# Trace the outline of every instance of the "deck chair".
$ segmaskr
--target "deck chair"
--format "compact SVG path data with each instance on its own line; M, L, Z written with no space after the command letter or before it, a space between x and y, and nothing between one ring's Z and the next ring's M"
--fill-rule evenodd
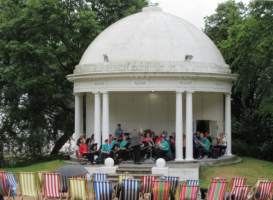
M62 182L61 180L62 184L62 193L69 191L68 190L68 178L71 178L68 176L61 176Z
M45 200L49 197L51 197L55 198L56 197L61 199L59 200L62 200L62 196L61 191L62 191L61 178L60 174L56 173L45 173L43 174L43 178L44 192L45 196L44 200Z
M1 171L0 174L0 193L3 197L7 196L8 198L9 199L12 195L13 200L15 200L14 195L12 188L12 186L9 180L7 173L3 171Z
M212 182L215 181L222 181L220 182L226 181L226 178L218 179L213 178L212 181Z
M267 182L272 181L268 178L257 178L255 184L252 188L250 193L255 193L256 194L259 188L260 183L263 182Z
M170 185L170 181L163 181L155 180L153 186L153 199L151 200L168 200L169 196Z
M153 183L156 179L156 176L152 176L146 175L148 176L144 176L143 175L142 180L143 185L141 193L143 194L146 193L151 193L152 189Z
M94 191L93 189L94 200L113 200L112 185L112 183L108 181L95 181L94 180L93 185Z
M175 192L177 188L179 180L179 177L169 176L165 176L165 180L168 181L170 181L170 189L175 195Z
M180 189L179 194L178 192L179 196L179 200L197 200L197 195L198 197L197 193L199 188L199 185L181 185L179 189Z
M28 196L34 197L38 199L39 200L38 191L37 186L38 188L38 183L37 179L36 174L35 172L18 172L19 178L20 190L22 197L21 195L21 200L23 200L23 197Z
M186 183L188 185L199 185L200 187L202 180L187 180Z
M251 187L250 185L245 185L243 186L235 186L231 192L230 194L231 194L229 198L229 200L233 199L234 200L247 200L248 194Z
M220 181L214 180L216 181L212 181L212 182L208 189L208 192L205 199L208 200L220 200L225 199L225 194L227 189L228 183L227 181Z
M139 200L140 196L140 180L135 180L129 179L131 180L126 179L128 180L123 180L123 183L121 189L121 193L119 197L119 200L123 199L121 198L122 196L124 200Z
M107 178L107 174L103 173L93 173L93 181L105 181Z
M89 200L88 193L88 189L86 187L87 183L86 183L87 181L83 179L73 178L68 178L68 192L67 199L76 200L86 200L88 198Z
M259 190L258 198L256 198L256 195L257 193L254 194L254 200L266 200L270 197L273 185L273 181L268 181L270 182L260 182L258 192Z
M47 173L44 171L37 171L36 174L38 182L38 191L42 191L43 189L43 173Z
M236 185L237 186L244 186L246 181L246 178L232 178L232 180L230 184L230 189L229 193L231 194L232 192Z
M87 175L85 173L84 175L80 175L72 176L72 178L81 178L82 179L87 180L87 179ZM86 190L88 188L88 184L87 181L86 182Z
M118 184L121 185L122 184L122 180L125 179L126 179L131 175L127 174L129 175L125 174L119 174L118 177Z
M7 174L9 178L10 183L11 183L13 189L14 187L15 191L16 189L19 185L18 181L18 177L12 172L7 172Z

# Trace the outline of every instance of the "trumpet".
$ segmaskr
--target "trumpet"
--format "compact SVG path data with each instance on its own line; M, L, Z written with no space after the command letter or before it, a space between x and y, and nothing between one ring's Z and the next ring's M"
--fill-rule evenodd
M227 136L227 134L223 135L222 137L218 138L216 138L216 139L212 141L211 145L217 145L220 141L221 139Z

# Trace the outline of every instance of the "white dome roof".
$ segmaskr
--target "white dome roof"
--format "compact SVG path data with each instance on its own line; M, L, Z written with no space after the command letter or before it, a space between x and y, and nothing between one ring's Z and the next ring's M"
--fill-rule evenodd
M113 66L119 66L138 65L135 63L163 63L164 67L170 63L177 68L178 62L180 66L190 65L201 67L214 67L214 72L223 73L230 73L229 67L226 64L219 50L206 34L188 22L178 17L162 12L160 7L152 6L144 8L142 12L132 15L118 21L103 31L89 46L82 57L81 60L74 73L82 73L95 72L99 68L105 66L103 54L108 56L109 62L107 63L108 67ZM185 55L191 55L194 57L190 62L185 60ZM202 72L209 72L203 69ZM89 66L90 70L86 70ZM198 71L197 68L193 71Z

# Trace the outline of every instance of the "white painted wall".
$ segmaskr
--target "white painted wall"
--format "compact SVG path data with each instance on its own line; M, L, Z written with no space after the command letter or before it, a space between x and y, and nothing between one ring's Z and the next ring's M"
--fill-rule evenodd
M162 132L164 130L169 133L175 132L175 92L158 92L154 93L146 92L114 92L109 94L109 116L110 120L109 127L109 134L114 133L117 124L120 123L124 132L131 132L134 127L139 127L139 123L143 129L150 129L156 133ZM206 120L217 121L218 125L218 133L223 132L223 93L200 93L193 93L193 114L194 130L196 133L196 120ZM86 107L87 111L86 113L87 137L90 137L94 132L94 93L87 93ZM184 125L186 116L185 109L186 102L185 93L183 93L183 121ZM185 124L182 128L185 134Z

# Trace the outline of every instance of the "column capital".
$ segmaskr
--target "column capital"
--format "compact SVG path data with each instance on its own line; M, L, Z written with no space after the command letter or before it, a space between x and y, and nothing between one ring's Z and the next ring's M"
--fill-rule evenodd
M80 97L84 96L84 93L74 93L75 97Z
M190 94L195 93L195 91L186 91L186 94Z
M94 91L91 93L95 94L99 94L101 92L97 91Z
M184 93L184 90L176 90L175 92L176 94L180 94Z
M231 95L231 92L226 92L223 94L227 95Z
M107 91L102 91L99 93L105 94L109 94L109 92Z

